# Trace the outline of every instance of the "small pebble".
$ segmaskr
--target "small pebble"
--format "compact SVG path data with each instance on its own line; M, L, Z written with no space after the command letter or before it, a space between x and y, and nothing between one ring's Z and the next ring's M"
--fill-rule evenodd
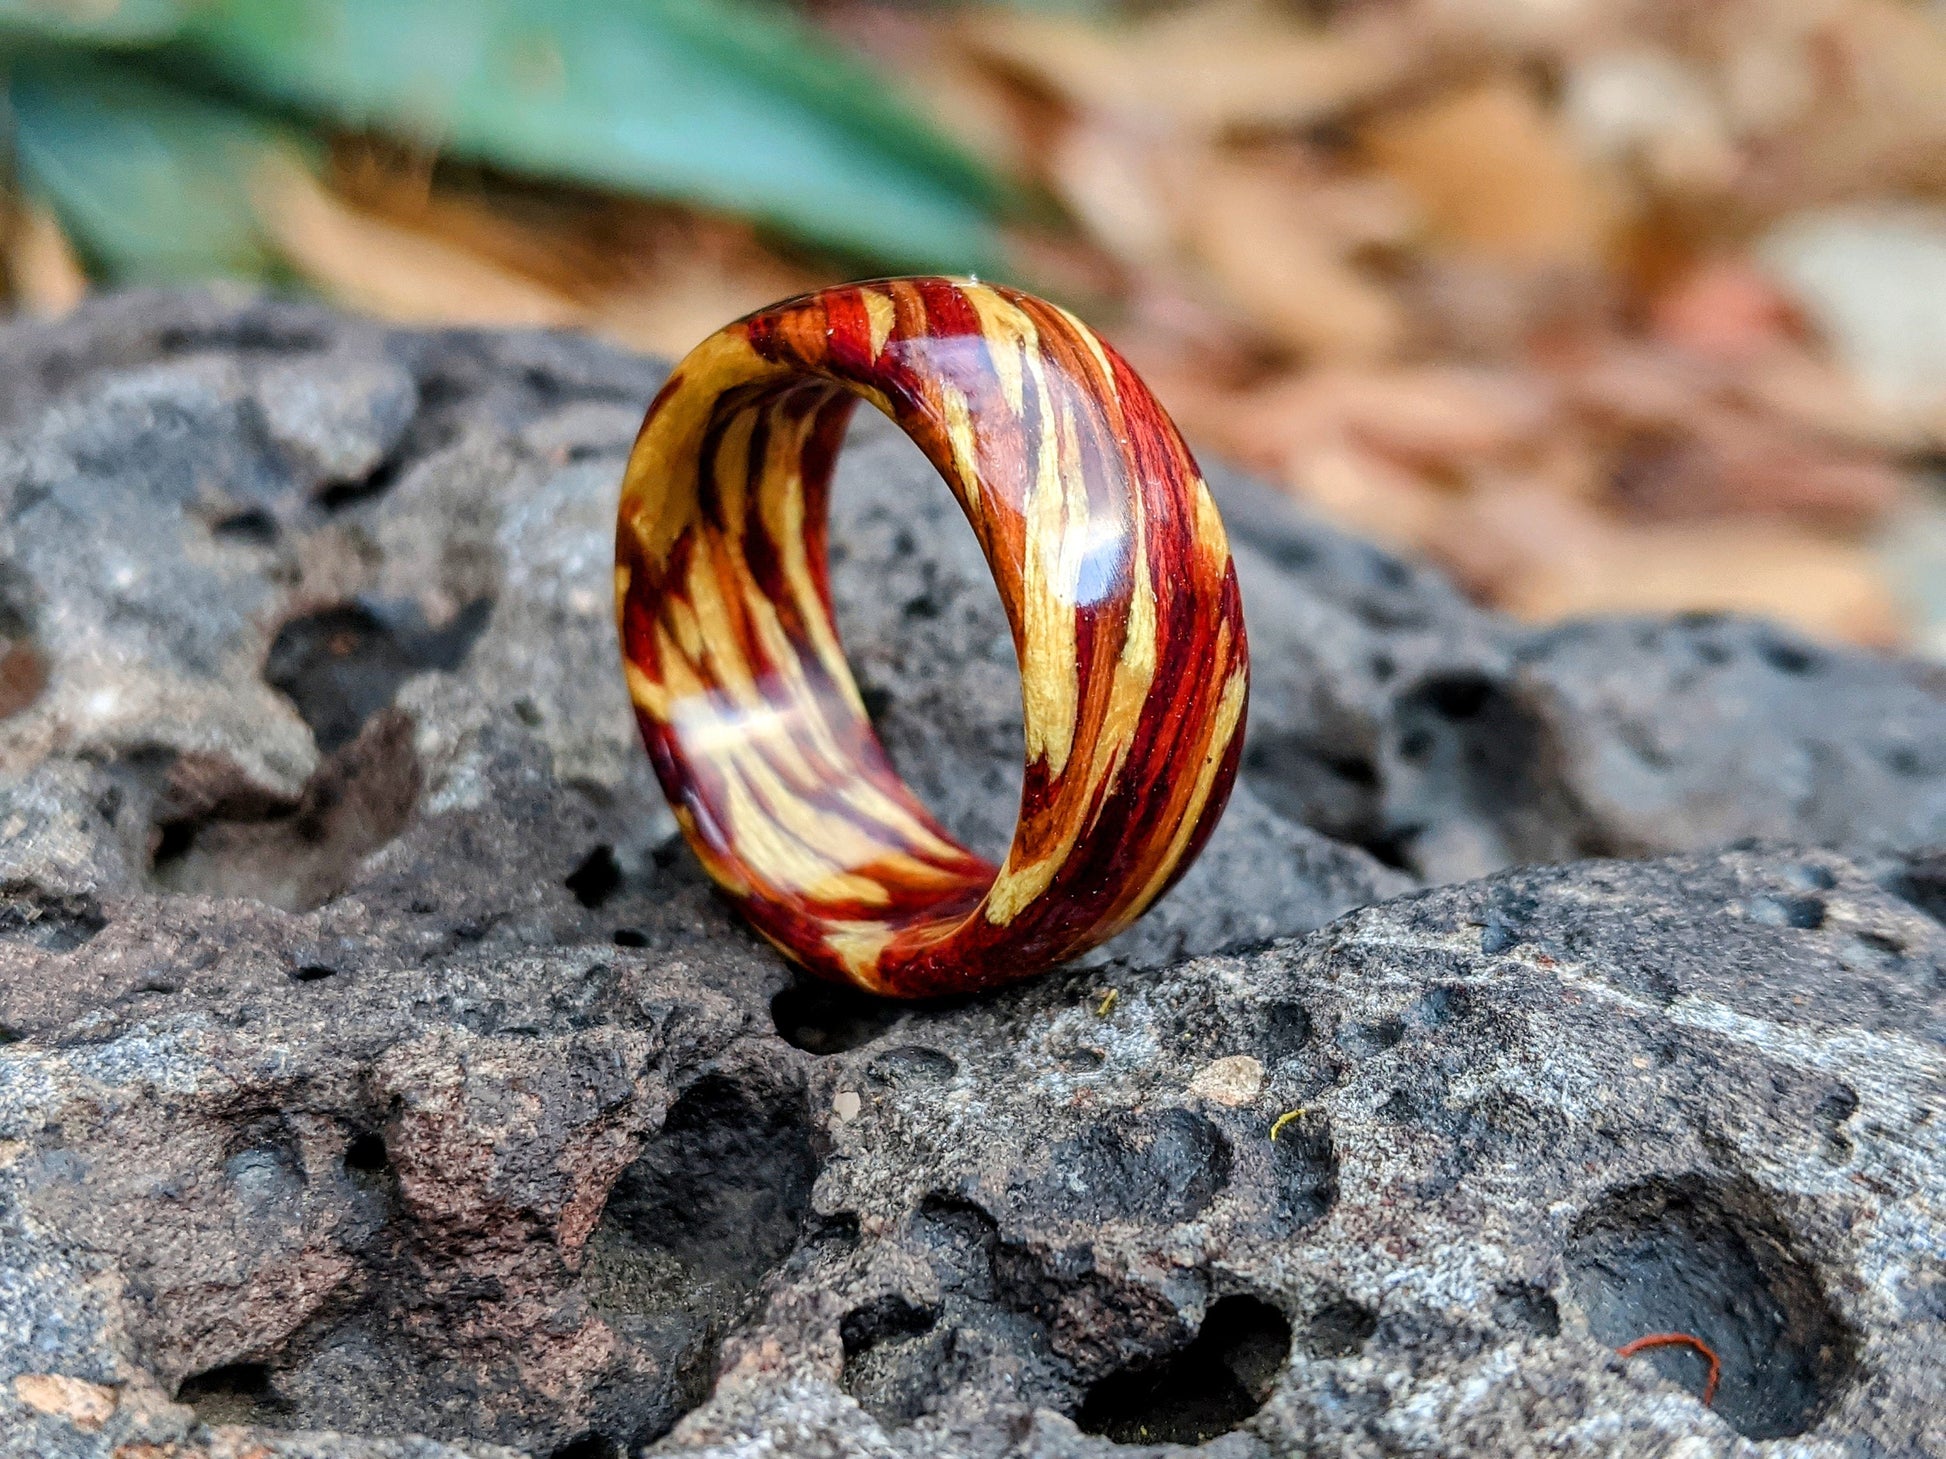
M838 1123L848 1123L857 1117L861 1111L862 1103L860 1095L852 1091L843 1091L834 1096L832 1103L832 1111Z
M1255 1057L1239 1054L1218 1059L1198 1070L1189 1083L1190 1092L1202 1098L1230 1107L1240 1107L1253 1103L1261 1093L1264 1077L1262 1065Z

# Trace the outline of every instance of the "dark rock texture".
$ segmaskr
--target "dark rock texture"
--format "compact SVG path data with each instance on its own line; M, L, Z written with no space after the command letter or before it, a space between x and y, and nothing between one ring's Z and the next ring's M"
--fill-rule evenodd
M628 723L610 627L610 512L623 458L659 369L570 338L393 333L306 307L209 296L125 296L0 341L0 1455L430 1459L511 1454L1111 1456L1209 1439L1204 1454L1941 1455L1946 1439L1946 684L1939 672L1728 619L1602 622L1532 632L1468 608L1442 581L1306 520L1249 481L1217 478L1246 590L1255 672L1246 773L1210 850L1162 907L1085 964L981 1001L899 1009L801 983L721 908L681 847ZM1003 844L1017 782L1018 692L1010 643L969 531L906 442L863 420L844 463L832 541L845 638L883 735L914 784L975 845ZM1713 1407L1694 1350L1613 1351L1658 1331L1700 1338L1723 1364Z

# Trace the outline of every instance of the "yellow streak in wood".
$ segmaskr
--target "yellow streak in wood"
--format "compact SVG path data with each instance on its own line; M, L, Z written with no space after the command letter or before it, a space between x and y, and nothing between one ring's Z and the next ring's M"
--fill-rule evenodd
M664 692L672 701L672 710L691 697L707 697L709 690L696 664L684 656L671 636L666 620L657 620L653 625L656 653Z
M1219 581L1231 558L1226 531L1212 493L1203 479L1199 475L1192 489L1194 515L1193 535L1204 558L1208 563L1212 577Z
M792 603L808 629L815 652L827 678L836 684L858 718L865 719L865 710L826 604L817 586L806 540L806 502L801 467L803 445L813 417L808 417L796 432L773 430L773 443L759 488L759 512L763 527L779 555Z
M843 387L874 407L888 418L897 421L898 416L894 409L891 398L883 391L862 383L847 381Z
M1076 538L1085 537L1087 502L1071 411L1064 407L1057 418L1038 366L1034 371L1044 427L1040 440L1034 443L1035 465L1024 508L1025 530L1021 588L1021 669L1027 761L1044 760L1051 776L1058 777L1065 768L1073 746L1079 697L1076 607L1080 560L1072 549Z
M824 717L824 707L807 679L802 664L772 600L760 590L743 557L740 541L730 553L736 586L746 616L769 664L762 691L768 713L750 715L750 724L766 723L775 727L775 732L765 736L779 759L785 760L801 780L823 782L843 773L844 759ZM806 752L805 738L827 766L823 772L814 769Z
M1130 552L1133 581L1125 625L1125 636L1112 677L1107 705L1095 737L1081 806L1107 797L1095 795L1096 787L1112 788L1130 752L1157 670L1157 615L1152 571L1146 555L1146 526L1138 509L1130 528Z
M717 761L725 792L725 818L734 853L755 875L782 893L832 903L853 900L870 905L884 905L890 896L879 883L844 868L790 832L783 818L761 804L745 777L745 757Z
M660 722L668 722L671 706L670 697L662 685L652 678L633 661L624 658L624 671L631 700L636 707Z
M1112 677L1108 703L1092 749L1085 775L1076 787L1060 786L1060 800L1069 811L1067 833L1030 862L1015 864L1012 852L985 899L986 917L996 925L1007 925L1035 898L1043 892L1089 828L1081 819L1081 809L1098 800L1097 787L1110 787L1125 765L1157 668L1155 596L1148 566L1138 549L1125 640Z
M1091 328L1066 309L1056 306L1056 311L1071 327L1075 335L1088 349L1093 356L1100 372L1100 386L1103 394L1119 406L1120 400L1115 374L1101 341Z
M1025 374L1029 361L1039 359L1039 335L1032 319L1008 298L985 286L967 283L960 290L978 317L992 364L1008 409L1016 415L1021 414L1025 399Z
M751 447L754 430L761 412L753 407L740 411L727 422L719 436L713 464L713 475L720 517L732 537L740 539L745 531L751 463Z
M842 921L828 924L822 931L823 941L850 977L869 990L880 991L881 984L877 974L878 964L884 949L894 935L892 929L878 922Z
M842 798L861 814L878 822L902 837L905 845L918 855L935 857L944 862L957 862L969 855L962 846L932 831L912 810L861 777L845 780L838 788Z
M614 570L615 610L618 624L621 620L632 576L631 568L625 563L617 563Z
M1238 725L1247 697L1247 669L1241 664L1235 665L1223 685L1209 739L1192 788L1171 841L1136 897L1127 904L1128 910L1123 926L1146 908L1178 865L1211 794L1217 774ZM1229 637L1226 624L1217 645L1216 662L1221 663L1228 658Z
M679 596L670 593L662 603L663 618L673 632L675 640L688 660L693 663L701 661L704 650L701 626L691 605Z
M978 456L978 441L966 396L950 381L942 379L938 386L944 426L953 464L954 477L950 483L976 533L986 546L983 529L988 518L981 492Z
M691 554L687 585L689 599L703 633L707 660L715 680L735 703L747 708L756 708L761 702L750 664L742 657L739 640L719 581L713 552L698 550Z
M879 290L867 288L861 291L868 316L871 358L875 361L882 352L896 322L896 307L892 298Z
M691 848L710 876L731 895L748 897L754 890L739 861L718 854L700 835L693 812L687 804L675 804L674 814L680 829Z
M632 533L649 562L660 568L697 515L699 482L696 473L702 443L721 392L730 386L788 375L788 370L761 359L740 329L733 326L701 342L679 365L680 382L647 423L633 450L624 474L619 517L623 529Z
M894 876L928 882L939 876L938 869L909 856L899 846L872 834L874 827L804 799L792 790L759 755L738 756L738 762L753 793L759 795L773 817L796 838L842 868L854 869L877 864ZM867 899L877 906L889 900L881 882L872 880L878 894Z

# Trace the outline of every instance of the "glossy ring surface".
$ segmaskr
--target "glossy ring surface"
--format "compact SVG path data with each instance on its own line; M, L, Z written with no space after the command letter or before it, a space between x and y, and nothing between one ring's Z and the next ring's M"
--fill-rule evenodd
M1068 312L1031 296L967 280L908 278L842 286L775 305L720 330L683 359L650 408L626 471L617 526L617 591L625 674L649 754L687 840L709 873L768 940L813 972L892 996L923 997L966 991L1031 975L1115 935L1159 897L1198 853L1220 814L1236 771L1247 697L1247 652L1239 591L1223 526L1208 488L1173 424L1126 362ZM957 496L999 585L1022 671L1026 766L1014 840L998 869L956 842L901 781L871 727L834 627L826 565L826 510L831 473L850 412L861 397L881 409L922 448Z

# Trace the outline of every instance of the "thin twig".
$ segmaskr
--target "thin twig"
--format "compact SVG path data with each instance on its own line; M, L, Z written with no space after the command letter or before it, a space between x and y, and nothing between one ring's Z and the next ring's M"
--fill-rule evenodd
M1618 1356L1627 1359L1646 1349L1668 1346L1686 1346L1701 1354L1708 1362L1709 1370L1701 1401L1707 1406L1712 1405L1721 1373L1721 1363L1715 1351L1699 1338L1687 1333L1669 1332L1647 1335L1636 1339L1617 1349Z

